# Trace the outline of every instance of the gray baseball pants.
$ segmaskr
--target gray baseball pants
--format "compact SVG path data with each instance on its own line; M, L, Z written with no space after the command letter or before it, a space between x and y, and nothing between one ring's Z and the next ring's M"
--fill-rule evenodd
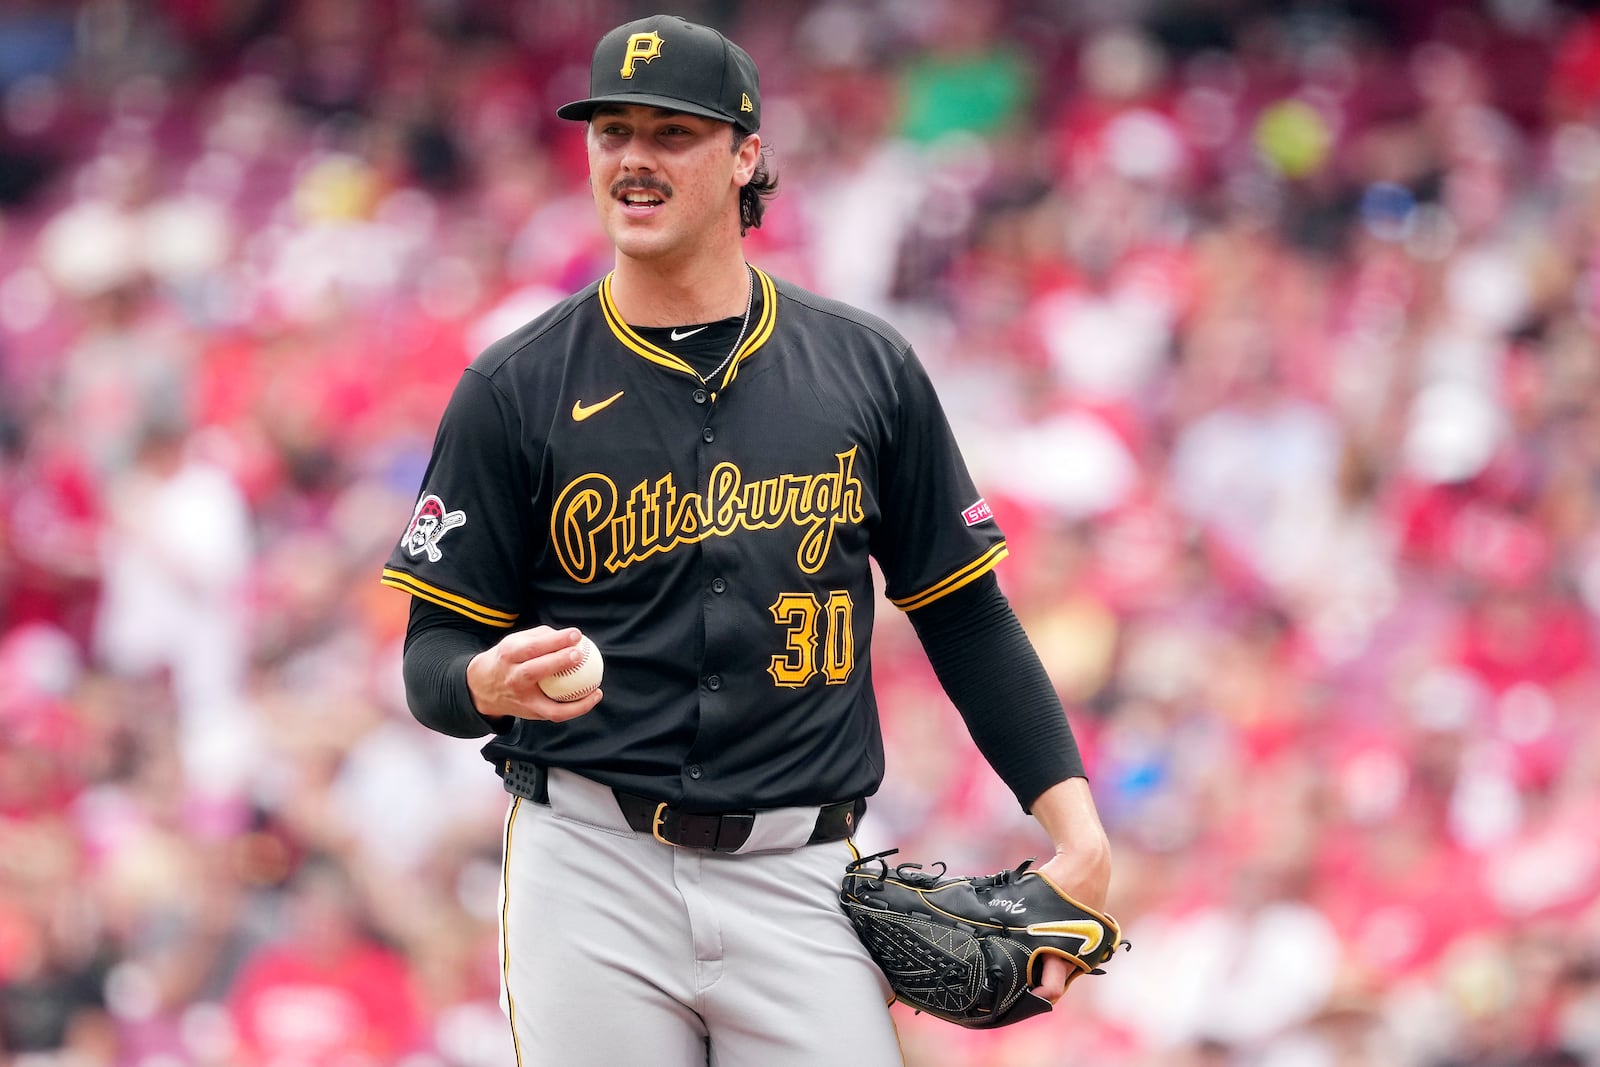
M788 811L759 815L750 839L739 854L676 847L630 829L608 787L554 768L549 775L549 806L513 797L506 816L500 910L501 1006L511 1021L519 1067L812 1067L848 1063L855 1067L896 1067L904 1063L888 1007L891 992L836 903L840 876L855 852L849 841L805 845L816 812Z

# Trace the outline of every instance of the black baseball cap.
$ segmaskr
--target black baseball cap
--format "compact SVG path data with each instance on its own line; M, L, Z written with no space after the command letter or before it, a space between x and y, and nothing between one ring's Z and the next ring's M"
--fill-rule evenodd
M558 117L586 122L602 104L635 104L679 111L734 123L753 133L760 125L760 98L757 68L749 54L717 31L676 16L658 15L627 23L607 33L597 44L592 60L589 97L557 108Z

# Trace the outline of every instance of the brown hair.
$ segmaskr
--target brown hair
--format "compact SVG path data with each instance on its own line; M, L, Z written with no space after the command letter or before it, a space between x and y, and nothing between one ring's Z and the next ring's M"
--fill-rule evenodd
M739 198L740 228L742 236L752 228L760 228L766 208L766 202L776 195L778 182L777 177L770 169L768 161L769 150L763 147L751 180L740 189ZM752 133L737 124L732 125L732 147L735 152Z

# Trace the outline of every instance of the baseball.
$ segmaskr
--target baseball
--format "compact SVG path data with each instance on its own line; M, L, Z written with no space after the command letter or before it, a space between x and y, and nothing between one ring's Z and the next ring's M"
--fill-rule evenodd
M603 659L597 647L587 636L583 636L575 647L583 654L583 659L575 665L565 670L539 680L539 684L544 693L555 700L566 702L581 699L599 687L603 672Z

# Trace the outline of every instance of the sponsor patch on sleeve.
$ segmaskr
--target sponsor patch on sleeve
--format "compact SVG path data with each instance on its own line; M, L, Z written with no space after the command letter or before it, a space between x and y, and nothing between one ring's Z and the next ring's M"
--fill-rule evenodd
M963 511L962 516L967 526L975 526L984 522L990 521L994 518L992 510L985 500L981 497L978 501Z

